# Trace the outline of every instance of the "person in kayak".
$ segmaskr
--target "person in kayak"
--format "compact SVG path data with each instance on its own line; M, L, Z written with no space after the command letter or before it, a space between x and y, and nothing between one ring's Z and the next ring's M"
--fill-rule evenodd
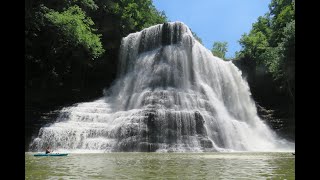
M45 152L47 154L53 152L49 149L51 148L48 146Z

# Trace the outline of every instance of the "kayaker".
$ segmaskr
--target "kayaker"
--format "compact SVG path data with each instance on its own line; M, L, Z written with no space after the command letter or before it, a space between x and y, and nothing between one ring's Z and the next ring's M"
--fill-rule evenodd
M50 147L48 146L45 152L46 154L51 153Z

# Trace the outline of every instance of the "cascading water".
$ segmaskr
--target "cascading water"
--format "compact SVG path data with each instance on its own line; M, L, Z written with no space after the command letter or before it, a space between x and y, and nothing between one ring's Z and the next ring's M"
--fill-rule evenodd
M105 92L105 97L92 102L80 103L71 107L67 107L61 110L60 115L55 123L49 126L41 128L38 136L30 145L32 150L41 151L48 145L56 149L80 150L117 151L252 151L269 151L294 150L294 144L281 139L264 124L258 116L255 104L251 98L248 84L241 78L241 72L230 62L226 62L216 57L193 38L192 34L188 27L180 22L157 25L129 35L122 40L120 53L118 78L114 85Z

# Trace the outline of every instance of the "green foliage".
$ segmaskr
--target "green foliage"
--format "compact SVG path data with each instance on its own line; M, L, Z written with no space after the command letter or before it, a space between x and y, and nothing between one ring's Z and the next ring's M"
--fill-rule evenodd
M213 55L221 58L225 60L226 59L225 55L227 51L228 45L228 43L226 42L221 42L218 41L214 42L212 50L211 50Z
M57 0L43 1L25 0L25 47L26 87L35 89L48 90L58 88L64 88L67 90L83 88L90 88L94 86L105 86L112 81L116 72L116 68L121 38L132 32L139 31L146 27L165 22L167 19L164 13L157 11L150 0Z
M269 46L269 39L271 35L272 31L270 27L270 20L267 15L263 16L260 16L257 21L257 22L253 24L252 29L249 34L244 33L239 41L239 42L242 47L242 49L236 56L240 57L241 56L245 56L250 57L256 60L259 64L263 63L263 61L264 57L260 56L264 53L265 53Z
M245 34L241 36L243 37L239 41L242 47L245 47L243 51L241 52L245 55L249 55L255 59L260 63L262 61L259 56L265 51L268 46L267 38L266 37L263 33L259 31L255 33L255 32L251 31L249 35Z
M295 6L294 0L272 0L270 6L269 4L270 14L271 18L270 21L272 32L272 36L270 39L270 45L274 47L278 45L278 43L282 40L283 36L284 29L288 23L294 19L295 17L294 4Z
M284 34L283 32L284 37L282 38L282 42L281 42L278 47L281 55L281 61L283 69L282 71L284 72L285 76L285 85L289 92L292 97L294 98L295 94L295 20L294 20L287 24L287 25L284 29Z
M165 22L167 21L167 17L165 16L164 12L160 12L156 10L156 9L152 3L152 0L119 0L119 1L112 3L110 10L111 12L120 17L121 21L120 27L122 28L123 34L127 34L133 32L141 30L141 29L149 27L156 24L160 24Z
M236 51L235 54L235 55L234 59L237 60L244 57L242 53L240 51Z
M62 32L65 37L71 41L75 45L80 45L84 46L87 51L91 54L94 59L100 56L105 52L100 41L100 35L94 34L95 29L91 28L94 24L91 18L86 16L82 9L76 5L70 7L66 10L61 13L53 10L49 9L45 16L48 20Z
M262 16L258 17L258 18L257 22L253 24L252 29L252 33L256 33L260 32L265 36L267 37L265 38L269 38L271 34L270 24L270 20L268 16L268 14L264 15L266 16Z
M277 58L273 60L269 60L269 61L265 63L268 63L269 71L271 72L275 79L283 81L282 86L285 88L290 88L290 92L295 87L293 86L295 79L294 73L295 75L295 20L293 20L284 28L282 41L280 42L276 48L274 48L277 53Z
M94 0L50 0L48 1L40 1L36 2L50 9L53 9L57 11L64 11L68 8L75 5L79 6L82 10L87 12L91 11L95 11L99 8ZM31 0L26 0L29 1L33 1Z
M275 81L280 83L280 89L286 89L293 98L294 100L295 68L295 21L294 19L295 15L294 8L295 2L291 0L272 0L269 6L270 12L266 13L266 15L258 18L257 22L253 24L252 28L249 34L243 34L239 42L242 47L241 51L237 53L237 57L246 57L255 60L258 64L266 66L269 73L271 73Z
M99 7L95 4L94 0L78 0L80 1L76 0L73 0L75 3L78 2L83 6L88 8L92 10L97 10L98 8Z

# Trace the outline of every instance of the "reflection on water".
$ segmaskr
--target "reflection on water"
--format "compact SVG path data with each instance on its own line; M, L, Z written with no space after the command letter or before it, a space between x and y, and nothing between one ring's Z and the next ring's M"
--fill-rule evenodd
M25 158L26 179L106 179L295 179L295 157L290 153L116 153L94 154L71 154L66 157L34 157L32 153L26 153Z

